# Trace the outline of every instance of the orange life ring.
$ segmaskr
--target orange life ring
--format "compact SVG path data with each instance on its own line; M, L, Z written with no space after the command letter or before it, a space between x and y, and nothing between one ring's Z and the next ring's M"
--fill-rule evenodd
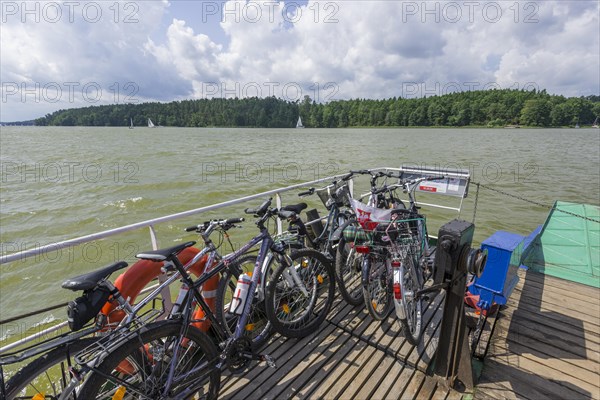
M139 260L128 268L125 272L117 277L114 284L124 298L128 300L130 304L134 304L137 297L143 288L162 273L161 270L163 263L146 260ZM220 275L216 275L203 284L202 290L204 298L210 309L214 312L216 308L216 294ZM115 310L117 303L110 300L102 308L101 313L106 315L109 323L118 323L125 317L125 313L121 310ZM204 319L204 311L199 308L194 312L193 319L197 321L192 324L205 332L209 330L210 326L210 321ZM201 251L194 247L188 247L178 254L178 258L184 265ZM197 277L201 275L205 269L208 256L206 255L190 267L189 271Z

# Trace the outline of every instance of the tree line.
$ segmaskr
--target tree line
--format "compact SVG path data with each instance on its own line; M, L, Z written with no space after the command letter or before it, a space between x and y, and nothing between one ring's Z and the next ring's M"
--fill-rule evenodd
M299 115L306 127L325 128L370 127L398 127L421 126L442 127L481 126L496 127L510 125L541 127L559 127L581 125L591 125L600 114L600 96L574 97L569 98L535 90L493 89L495 90L462 92L422 98L394 98L379 100L364 99L338 100L318 104L307 96L301 101L290 101L273 97L261 98L219 98L190 100L161 103L126 104L95 106L57 111L35 120L36 125L63 126L128 126L131 119L135 126L146 126L148 117L157 125L179 127L248 127L287 128L294 127Z

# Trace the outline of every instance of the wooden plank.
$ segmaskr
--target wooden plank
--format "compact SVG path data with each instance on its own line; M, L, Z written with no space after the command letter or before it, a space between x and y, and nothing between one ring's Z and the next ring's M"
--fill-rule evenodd
M395 359L388 358L386 360L391 360L391 366L385 372L385 379L379 382L379 384L376 389L371 395L371 399L385 399L388 393L395 384L402 378L404 374L413 373L410 371L405 371L405 365L397 360ZM408 381L408 378L405 379Z
M518 274L520 279L518 286L525 286L528 288L546 288L554 292L569 295L582 300L586 300L590 298L599 299L598 289L594 287L548 275L546 275L532 271L525 271L521 269Z
M510 321L500 321L498 331L502 338L509 343L509 348L513 351L517 351L512 348L513 344L518 344L524 346L522 350L530 353L542 355L549 359L559 359L568 363L567 367L571 369L579 370L576 375L584 374L588 371L592 371L596 374L600 373L600 354L596 345L592 348L586 347L586 343L574 343L569 340L562 340L561 336L552 334L538 326L534 324L523 325Z
M522 399L525 397L520 397L515 394L511 388L498 384L494 384L493 387L488 387L484 384L485 385L478 385L473 395L473 400L485 400L489 399L508 400L513 400Z
M597 303L590 302L591 298L585 301L575 300L566 295L561 295L554 293L549 290L544 290L543 293L538 293L525 289L523 290L515 289L514 294L521 292L520 301L524 301L532 305L538 305L542 309L560 309L563 314L575 316L576 318L585 317L585 320L597 326L600 326L600 316L597 314L589 312L593 309L598 307Z
M391 384L387 393L383 398L394 399L400 399L406 388L410 382L415 373L415 369L409 366L405 366L400 374Z
M404 387L402 388L394 386L392 390L397 387L399 395L396 398L401 400L406 399L416 399L420 389L424 383L426 375L419 371L414 371L413 375L407 385L403 385Z
M346 369L354 362L357 355L359 353L365 348L365 343L350 335L350 338L340 349L338 353L340 357L336 361L331 364L331 369L327 375L322 379L318 386L310 396L310 398L330 398L335 397L336 387Z
M444 385L438 382L436 386L435 392L432 395L430 400L445 400L449 394L451 390ZM437 380L437 377L433 379Z
M525 347L516 343L512 344L510 351L506 343L496 343L492 342L490 352L490 358L500 359L509 364L517 366L520 371L528 372L555 382L562 382L580 395L589 396L591 393L595 397L600 396L600 388L597 374L591 374L582 369L576 369L562 360L556 359L544 359L535 355L528 353ZM509 356L503 356L504 353ZM575 375L579 372L579 376Z
M420 342L416 347L415 351L410 355L407 361L409 364L415 366L419 370L426 372L429 365L432 361L436 351L439 339L439 328L441 324L443 313L444 296L437 296L429 308L431 312L431 317L425 326L423 336Z
M316 360L316 357L309 357L297 364L295 367L289 371L288 375L293 378L285 388L282 384L281 386L272 391L273 398L287 398L292 396L301 390L306 381L306 376L305 379L298 379L298 376L305 372L308 368L312 369L315 373L319 371L319 366L311 366L312 362ZM363 334L368 336L373 334L378 328L379 323L370 319L363 320L369 324L365 324L366 331ZM365 343L363 351L371 352L375 352L375 349L369 346ZM358 363L362 359L362 351L355 356ZM341 377L342 381L338 382L337 387L342 386L344 378ZM355 363L351 363L351 368L354 367ZM348 383L350 383L351 379L348 379Z
M427 306L422 317L422 323L426 330L432 330L429 326L432 322L434 332L437 325L436 315L440 319L444 309L440 307L443 302L444 296L440 294L433 299ZM404 362L406 362L413 366L416 366L426 347L426 343L422 340L416 347L407 342L400 349L396 356L398 358ZM430 338L425 337L426 340Z
M433 395L436 390L437 384L437 382L435 378L430 376L425 376L425 380L418 393L416 398L421 399L430 399Z
M288 339L284 345L278 348L276 352L270 355L275 359L278 366L276 370L268 369L260 371L256 368L251 369L248 373L238 379L237 384L225 389L224 394L226 396L230 393L234 393L238 396L250 395L252 393L264 393L284 379L290 369L293 369L297 363L312 352L319 348L323 339L329 335L342 334L337 327L337 326L330 322L326 322L319 327L318 331L314 334L302 339ZM360 311L344 303L338 303L335 308L339 311L330 321L336 322L353 319Z
M521 306L519 309L515 309L516 304L509 303L509 306L501 311L501 319L520 321L527 321L544 327L544 328L552 331L559 335L572 338L574 340L583 340L592 344L600 345L600 332L593 331L591 325L579 320L579 325L570 319L565 319L561 314L555 313L550 314L542 312L538 310L536 311L533 307L529 308Z
M566 317L572 316L572 318L567 318L566 322L573 324L577 327L581 325L578 321L583 321L583 323L589 325L590 330L598 332L598 319L590 314L600 310L600 305L596 302L589 303L586 307L575 311L567 310L561 305L551 305L543 302L538 299L533 299L524 295L521 290L515 290L507 302L507 306L517 309L543 313L554 319L562 320ZM581 310L587 311L582 314ZM562 310L559 312L556 310Z
M510 388L518 398L535 399L574 399L584 397L578 391L574 391L568 383L560 381L553 381L541 376L534 372L526 370L517 364L511 364L510 360L494 358L486 360L481 378L478 386L499 390Z

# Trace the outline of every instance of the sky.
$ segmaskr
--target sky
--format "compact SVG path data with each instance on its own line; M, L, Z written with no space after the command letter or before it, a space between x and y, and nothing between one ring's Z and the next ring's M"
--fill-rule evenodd
M501 88L546 90L550 93L571 96L600 95L600 2L596 0L473 1L312 1L180 1L176 0L128 1L2 1L0 28L1 122L30 120L61 109L98 105L222 97L274 96L292 101L301 100L307 95L319 102L355 98L423 97L461 91Z

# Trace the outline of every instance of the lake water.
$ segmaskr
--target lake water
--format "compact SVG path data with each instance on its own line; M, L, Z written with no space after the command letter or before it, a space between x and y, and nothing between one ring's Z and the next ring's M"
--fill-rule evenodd
M558 200L595 204L600 204L600 131L596 129L259 129L126 128L3 127L0 136L2 179L0 193L0 229L2 254L6 254L276 188L356 169L412 164L471 170L472 180L547 206ZM59 288L64 279L120 259L132 262L134 252L150 248L148 229L138 231L71 249L0 265L0 320L75 297ZM481 188L479 195L476 218L476 243L480 242L496 230L505 230L526 235L544 221L550 209ZM195 237L181 232L184 227L206 220L209 216L198 216L156 226L161 247ZM433 235L441 224L457 215L424 208ZM472 220L476 186L471 185L469 195L464 201L461 218ZM244 205L213 213L209 217L240 216ZM251 222L246 228L231 235L240 242L256 230ZM32 328L32 321L0 331L0 339L25 327ZM46 322L55 318L64 319L64 309L47 314ZM298 202L297 196L289 195L283 201Z

